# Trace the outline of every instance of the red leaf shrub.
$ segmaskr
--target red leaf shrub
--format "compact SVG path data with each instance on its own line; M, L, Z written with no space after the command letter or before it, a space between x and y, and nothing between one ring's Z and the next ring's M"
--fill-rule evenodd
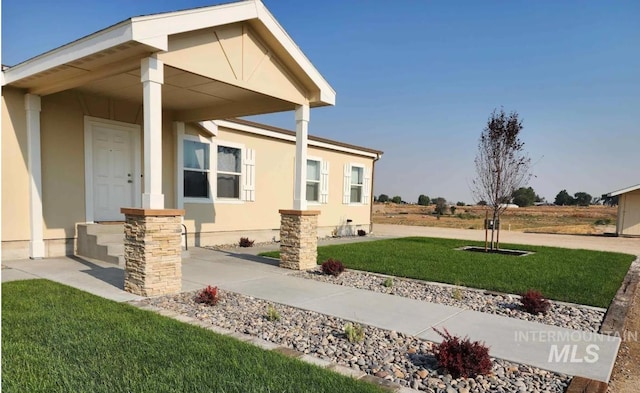
M344 265L341 261L330 258L321 265L322 272L328 275L332 275L336 277L346 270L345 269Z
M247 237L241 237L240 239L239 246L242 247L252 247L255 241L249 240L249 238Z
M492 369L492 365L489 354L489 348L478 341L471 342L466 336L463 340L459 337L451 335L445 327L444 333L434 328L432 329L443 338L442 343L437 346L435 352L435 356L439 365L455 378L462 377L474 378L479 375L484 375L489 373Z
M357 232L358 236L366 236L366 231L361 229L358 229Z
M208 286L208 287L199 292L195 299L196 303L203 303L208 305L213 306L217 304L219 300L219 292L217 287Z
M536 315L540 313L546 314L551 305L549 301L543 297L539 291L532 290L528 290L527 292L521 295L521 300L522 308L527 312Z

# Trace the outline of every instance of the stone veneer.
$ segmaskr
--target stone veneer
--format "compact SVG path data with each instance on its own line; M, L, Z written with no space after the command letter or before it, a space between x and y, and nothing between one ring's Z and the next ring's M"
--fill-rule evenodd
M280 210L281 217L280 236L280 267L298 270L314 268L317 264L317 219L320 212L309 210Z
M154 209L122 208L121 212L126 216L125 229L125 278L124 287L125 291L142 296L154 296L178 293L181 289L181 254L182 250L181 241L181 218L184 214L184 210L174 209Z

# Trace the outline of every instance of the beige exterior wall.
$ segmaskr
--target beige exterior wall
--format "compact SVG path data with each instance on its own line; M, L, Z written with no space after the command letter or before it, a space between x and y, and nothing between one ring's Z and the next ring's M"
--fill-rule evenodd
M640 190L637 190L620 195L618 214L618 220L617 231L619 235L640 236Z
M295 143L223 128L220 128L217 136L212 138L213 144L229 142L242 145L246 148L255 150L256 158L255 173L256 179L255 190L255 201L220 202L216 201L212 204L184 203L186 212L184 221L190 233L200 232L201 245L236 242L242 236L252 234L265 240L271 240L274 236L278 239L278 229L280 225L279 209L289 209L293 208ZM373 159L365 157L324 149L309 147L308 153L309 157L330 161L328 204L309 203L308 209L321 211L318 220L319 236L329 236L333 230L345 225L348 218L352 220L351 227L364 229L369 233L370 217L370 204L343 204L343 172L345 164L356 164L364 166L371 173ZM230 238L228 234L213 237L207 233L224 232L238 232ZM196 127L186 126L186 134L194 134L198 132ZM215 180L215 172L210 177ZM215 147L210 150L215 154Z
M85 116L141 125L142 112L139 104L69 91L42 97L41 128L42 187L44 231L47 257L72 253L77 224L86 222L85 211L85 189L84 120ZM264 241L279 237L280 216L278 209L291 209L293 205L295 143L228 129L220 128L217 136L211 138L214 143L231 142L256 151L255 176L255 202L217 202L206 204L185 203L185 222L191 235L190 244L193 244L193 232L199 232L197 245L233 243L241 236L248 236ZM2 241L4 250L15 250L4 257L27 257L29 238L29 226L26 118L24 107L24 92L7 87L3 90L2 143ZM363 165L370 174L374 159L310 146L308 156L330 161L328 204L309 204L309 209L319 210L318 225L318 236L326 236L350 220L353 229L362 228L368 232L370 221L370 204L343 205L343 167L348 163ZM171 112L163 112L163 190L166 208L177 208L176 183L178 166L176 162L176 136ZM187 125L186 132L192 134L203 132L198 126ZM140 151L140 166L143 167L143 152Z
M41 153L42 173L43 233L48 256L61 255L73 249L73 243L65 240L76 238L76 224L86 222L85 207L84 120L85 116L141 125L142 112L141 105L72 91L41 97ZM2 142L2 242L5 249L23 249L29 245L29 185L27 162L26 114L24 108L24 91L5 87L3 91ZM174 207L175 151L171 113L163 113L163 189L166 207ZM24 257L27 253L15 251L7 256ZM143 151L140 155L140 165L143 165Z
M19 90L5 87L2 91L2 187L2 241L16 241L29 239L29 202L28 195L29 189L26 122L26 113L24 107L24 92Z

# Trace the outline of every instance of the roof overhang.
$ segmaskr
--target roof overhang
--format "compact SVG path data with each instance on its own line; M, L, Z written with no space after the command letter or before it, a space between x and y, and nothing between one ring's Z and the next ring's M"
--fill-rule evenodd
M130 71L140 66L139 60L152 54L168 50L168 40L170 35L246 21L266 40L277 55L286 61L295 77L314 87L314 91L309 98L309 105L313 107L331 105L335 104L335 92L260 0L248 0L234 3L145 16L134 17L28 60L3 71L2 86L7 85L25 89L34 94L46 95L78 86L94 80ZM105 62L105 58L113 58L119 61L119 68Z
M295 144L296 140L296 132L294 131L257 123L241 119L227 119L225 120L215 120L210 122L216 124L216 133L218 127L220 127L252 134L287 141ZM308 139L308 146L313 147L341 152L370 158L377 160L382 156L383 152L381 151L359 146L349 144L315 136L309 134ZM199 126L204 127L203 123L210 123L208 122L200 122Z
M640 190L640 184L622 189L608 193L608 194L605 195L608 197L614 197L619 195L628 193L633 191Z

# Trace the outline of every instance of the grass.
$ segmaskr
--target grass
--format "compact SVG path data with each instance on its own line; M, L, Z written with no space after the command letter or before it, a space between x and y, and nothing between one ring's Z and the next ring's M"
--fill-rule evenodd
M75 289L45 280L31 280L2 283L2 392L205 392L383 392L373 385L346 377L212 332L124 304L103 299Z
M635 257L627 254L546 247L502 244L501 247L535 252L535 254L522 257L459 251L454 249L469 245L484 246L484 243L464 240L412 237L368 242L318 247L318 263L332 258L341 260L347 268L451 284L464 281L465 286L517 294L532 288L538 290L551 299L607 308L615 295ZM279 252L269 252L262 255L278 258Z

